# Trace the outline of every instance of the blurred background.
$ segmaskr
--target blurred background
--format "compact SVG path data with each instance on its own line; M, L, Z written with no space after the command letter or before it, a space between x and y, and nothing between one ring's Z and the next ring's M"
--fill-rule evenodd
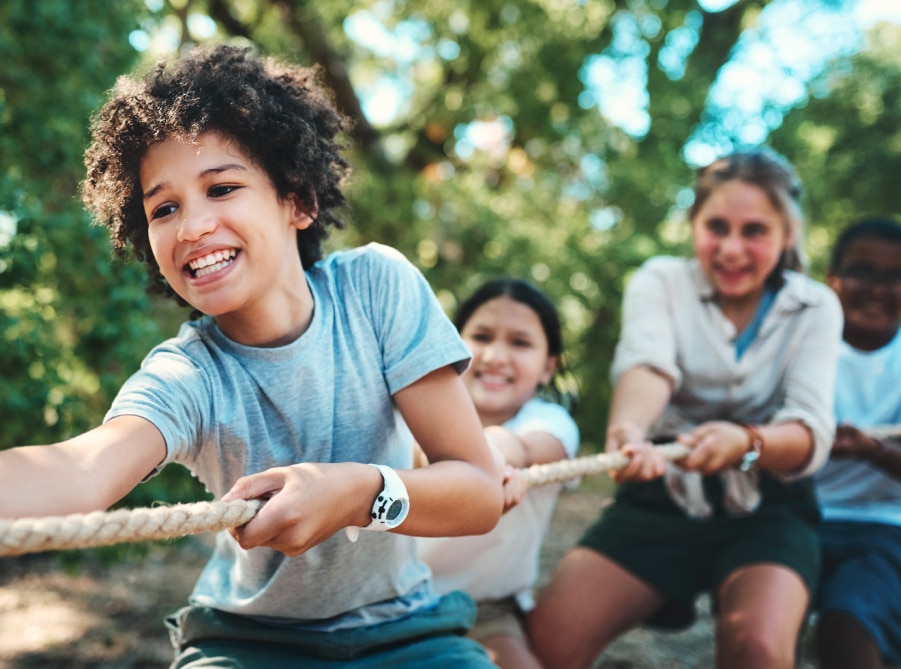
M59 439L99 423L116 390L154 344L173 334L188 312L145 296L142 267L112 261L104 230L92 226L77 197L89 118L119 75L149 68L157 60L201 41L245 42L303 64L319 63L342 111L354 118L349 227L329 241L332 249L376 240L396 247L421 268L449 313L485 278L503 274L529 278L554 298L563 316L572 386L582 397L576 413L586 453L601 449L609 394L608 365L618 332L622 288L632 270L651 254L688 252L684 210L691 202L692 171L733 147L769 143L795 164L806 187L807 245L813 277L822 278L826 253L837 231L858 216L901 214L901 3L893 0L233 0L1 0L0 10L0 448ZM193 500L203 493L182 470L170 467L163 475L139 487L124 504Z

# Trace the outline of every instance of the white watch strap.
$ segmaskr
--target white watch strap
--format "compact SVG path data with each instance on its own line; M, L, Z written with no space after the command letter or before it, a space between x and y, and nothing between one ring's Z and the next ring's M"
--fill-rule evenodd
M382 531L398 526L406 517L409 507L408 497L405 485L400 477L393 468L383 465L368 463L380 471L384 485L373 503L371 515L372 519L369 525L365 527L349 526L344 528L347 538L352 542L356 542L359 536L359 529ZM388 518L389 509L396 500L401 500L403 505L400 518L398 522L390 524L395 518Z

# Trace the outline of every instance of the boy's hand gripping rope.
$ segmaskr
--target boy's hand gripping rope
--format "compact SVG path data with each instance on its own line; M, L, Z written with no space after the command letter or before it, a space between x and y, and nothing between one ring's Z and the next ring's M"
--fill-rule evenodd
M235 500L230 502L219 501L135 509L122 509L109 512L97 511L92 513L9 520L0 519L0 557L54 550L94 547L119 543L171 538L238 527L248 522L255 516L262 504L260 500ZM595 455L535 465L523 470L529 488L624 468L629 458L621 453L604 453ZM666 460L677 460L687 455L690 449L682 443L671 443L656 447ZM901 425L887 425L866 429L867 434L879 438L901 436Z

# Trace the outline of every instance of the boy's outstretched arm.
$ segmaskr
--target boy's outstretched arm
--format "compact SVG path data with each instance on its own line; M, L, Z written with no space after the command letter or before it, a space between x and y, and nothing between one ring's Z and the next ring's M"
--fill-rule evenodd
M19 447L0 452L0 518L33 517L87 512L105 509L125 495L165 458L166 450L164 439L158 429L145 419L132 416L121 416L87 432L60 443L48 445Z
M410 497L409 515L395 531L404 534L428 536L448 536L485 533L493 529L500 517L503 504L501 474L490 451L469 394L453 368L445 367L431 373L396 394L395 401L409 428L431 463L419 469L398 471ZM365 464L351 463L305 463L272 469L239 479L223 500L269 497L268 501L256 517L246 525L231 531L244 549L266 546L290 555L299 555L348 526L368 526L373 502L384 484L378 470Z

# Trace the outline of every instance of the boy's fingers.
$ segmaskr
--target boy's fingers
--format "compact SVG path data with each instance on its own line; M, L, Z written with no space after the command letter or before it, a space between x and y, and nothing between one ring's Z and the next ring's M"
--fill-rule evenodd
M222 501L232 501L238 499L253 499L266 496L281 489L284 485L285 477L279 470L269 470L243 477L237 480L230 490L222 497Z

